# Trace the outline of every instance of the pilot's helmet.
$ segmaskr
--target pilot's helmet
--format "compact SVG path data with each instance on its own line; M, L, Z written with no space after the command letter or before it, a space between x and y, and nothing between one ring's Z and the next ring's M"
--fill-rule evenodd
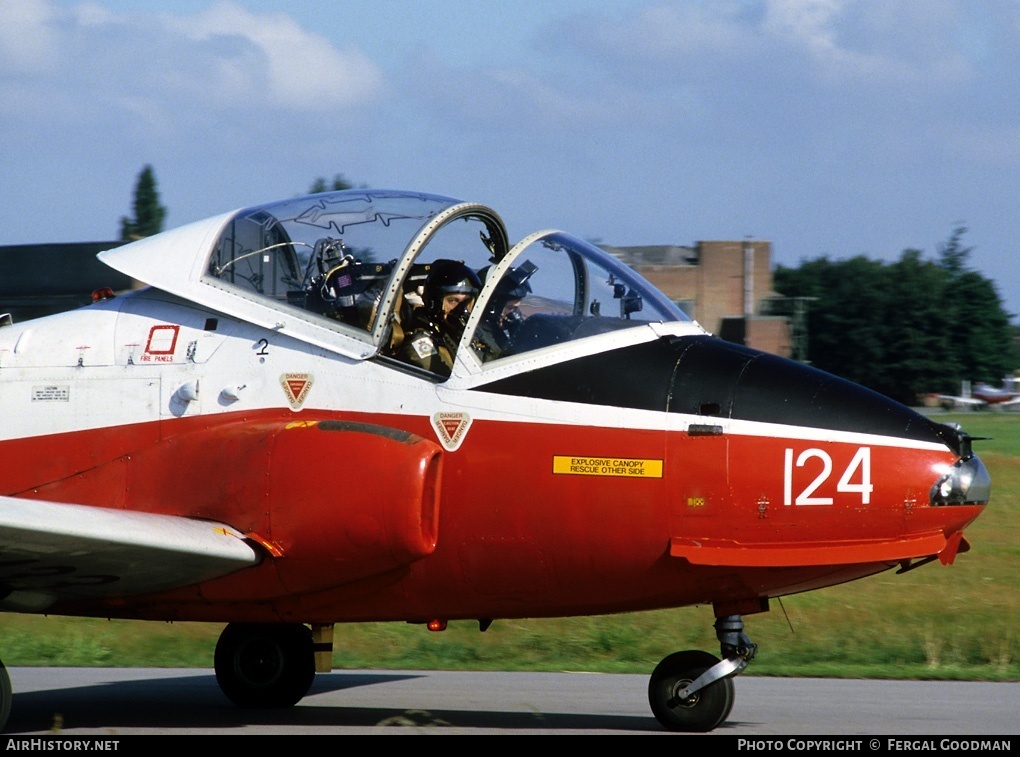
M517 267L509 269L498 283L490 300L488 312L498 317L502 315L505 307L511 303L519 302L532 293L532 288L528 280L538 268L528 260Z
M476 273L462 262L450 260L437 260L431 266L423 288L423 298L426 309L433 315L443 315L443 298L450 294L467 294L472 299L476 297L481 288L481 283Z
M530 284L526 281L518 281L508 274L497 285L494 295L494 299L504 302L515 300L523 300L526 296L532 292Z

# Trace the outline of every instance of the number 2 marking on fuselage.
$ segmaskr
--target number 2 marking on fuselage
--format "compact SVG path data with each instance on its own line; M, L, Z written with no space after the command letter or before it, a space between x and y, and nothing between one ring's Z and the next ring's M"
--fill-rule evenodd
M784 505L833 505L834 498L815 495L831 476L833 471L832 457L823 449L813 448L804 450L794 459L794 450L788 447L785 451L784 468ZM861 504L869 504L873 487L871 480L870 447L860 447L857 451L837 482L836 491L840 493L852 493L860 495ZM805 469L802 475L798 477L799 494L793 497L794 487L795 469ZM804 477L810 477L814 471L814 477L805 484Z

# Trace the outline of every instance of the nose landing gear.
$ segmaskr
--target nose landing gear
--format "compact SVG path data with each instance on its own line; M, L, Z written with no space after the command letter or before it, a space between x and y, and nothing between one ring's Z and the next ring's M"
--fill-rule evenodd
M716 633L721 645L722 660L709 653L695 650L678 652L665 657L653 671L648 688L649 702L653 713L661 725L670 731L705 732L712 730L725 721L731 711L735 697L733 678L745 668L756 653L757 647L743 632L744 625L740 615L732 615L716 619Z

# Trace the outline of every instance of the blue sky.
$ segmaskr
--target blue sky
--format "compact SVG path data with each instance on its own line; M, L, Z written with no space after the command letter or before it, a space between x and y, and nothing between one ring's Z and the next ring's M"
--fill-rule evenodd
M502 215L514 240L549 226L614 245L685 244L714 239L769 239L776 264L859 255L892 261L907 247L933 258L956 226L965 226L971 266L996 283L1008 311L1020 314L1020 277L1016 272L1020 223L1020 5L1013 0L512 0L344 0L183 0L161 4L140 0L0 0L0 244L115 239L141 167L153 164L169 228L231 209L303 193L316 177L342 173L356 184L434 192L489 204Z

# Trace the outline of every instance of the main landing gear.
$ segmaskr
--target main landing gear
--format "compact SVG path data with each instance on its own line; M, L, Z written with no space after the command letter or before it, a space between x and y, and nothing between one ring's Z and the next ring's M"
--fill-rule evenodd
M744 625L740 614L717 618L715 625L716 633L720 643L723 660L703 651L683 651L672 654L663 659L653 671L648 688L649 702L654 715L662 726L671 731L706 732L718 727L729 716L734 700L734 676L741 672L755 655L757 648L743 632Z
M310 688L316 672L311 631L303 625L230 623L223 631L215 649L214 665L217 681L224 694L235 704L244 708L286 708L294 705L303 698Z

